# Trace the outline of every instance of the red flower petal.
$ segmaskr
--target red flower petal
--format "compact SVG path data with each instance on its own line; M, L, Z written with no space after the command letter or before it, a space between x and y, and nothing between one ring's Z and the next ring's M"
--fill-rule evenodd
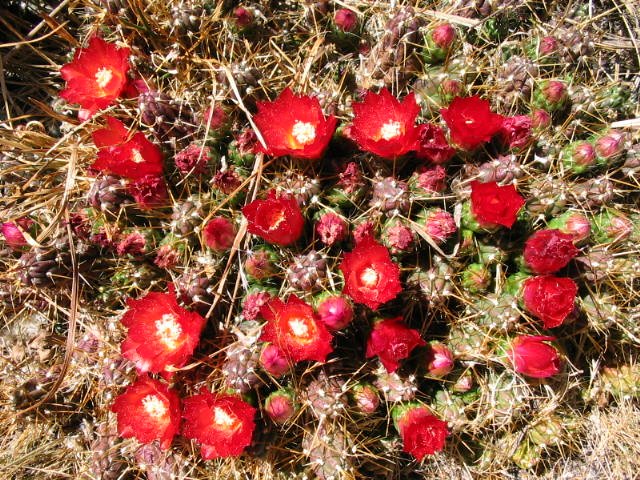
M129 139L129 133L123 123L112 117L107 117L107 128L96 130L92 135L94 142L99 149L98 158L91 167L92 169L106 172L134 180L138 180L146 176L161 177L163 172L163 165L162 154L159 148L145 137L143 133L137 132Z
M527 266L537 274L543 274L554 273L567 265L570 260L576 256L579 252L573 243L573 236L554 229L544 229L536 232L526 240L523 256Z
M474 180L471 184L471 211L475 218L481 226L488 227L492 227L498 225L502 225L510 229L515 222L520 208L525 204L525 200L519 195L514 185L499 186L496 182L481 183Z
M276 156L290 155L299 158L314 160L320 158L327 147L336 127L336 118L332 115L327 118L323 114L317 98L303 95L294 95L290 88L286 88L274 102L257 102L258 111L253 118L267 145L266 150L259 144L258 149L269 155Z
M297 241L302 234L304 226L304 220L299 206L294 198L286 197L276 197L275 190L271 190L266 200L255 200L242 208L242 213L247 219L249 232L259 236L271 243L284 246L289 245Z
M60 93L61 97L72 103L79 103L82 108L92 113L108 106L121 95L127 84L127 73L129 69L128 57L130 52L128 48L119 48L114 44L106 42L98 37L92 37L87 48L81 48L76 50L73 61L63 66L60 71L62 77L67 83L66 88Z
M363 102L353 104L354 118L350 132L360 148L387 159L392 159L416 149L419 130L415 123L416 118L420 110L413 93L408 94L401 103L384 87L378 95L368 90Z
M356 303L362 303L375 310L382 304L395 298L402 289L400 282L400 269L391 259L388 250L382 245L377 243L372 237L368 236L359 242L351 252L345 254L339 268L343 273L345 281L343 293L350 296Z
M215 395L203 389L200 394L188 398L184 400L183 416L185 420L183 428L183 435L188 438L195 439L201 444L201 456L206 460L214 458L239 456L251 442L255 424L254 418L256 409L244 401L238 396L221 394Z
M124 438L134 437L142 443L149 443L156 439L160 440L161 449L167 449L171 444L173 438L179 429L181 417L179 395L160 382L144 375L117 397L110 410L117 414L118 428L119 435Z
M452 142L466 150L472 150L491 139L502 127L503 119L501 115L491 112L489 102L481 99L477 96L470 97L456 97L446 109L441 109L441 114L449 128Z
M267 322L262 333L261 340L275 344L282 352L294 362L305 360L314 360L320 362L326 361L326 356L334 350L331 345L332 337L323 323L319 321L311 306L292 294L285 303L277 298L271 299L266 305L261 308L261 314Z
M557 350L553 347L542 342L555 340L555 337L545 336L518 336L512 341L511 348L507 354L517 372L533 378L546 378L557 374L560 370L560 361Z
M366 357L369 358L377 355L385 368L389 372L393 372L397 370L400 360L408 358L411 352L415 347L427 345L416 329L411 329L404 324L401 317L396 318L386 319L375 324L367 343Z
M398 421L399 433L403 440L403 451L412 454L419 462L427 455L431 455L442 450L445 444L446 438L448 436L447 423L432 415L426 407L416 407L408 410Z
M543 321L544 328L553 328L561 325L569 314L573 311L578 288L574 281L568 278L547 275L528 278L523 282L522 299L526 310L538 318Z
M200 334L207 321L197 313L188 311L178 305L174 291L168 293L152 292L139 299L130 299L127 303L129 308L120 321L128 328L128 334L121 346L122 355L135 363L138 372L148 372L161 373L166 376L172 376L171 368L178 368L182 366L188 361L199 341Z

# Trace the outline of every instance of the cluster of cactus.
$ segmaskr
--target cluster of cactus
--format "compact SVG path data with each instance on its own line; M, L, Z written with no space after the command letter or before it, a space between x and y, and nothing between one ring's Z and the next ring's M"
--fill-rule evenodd
M598 20L616 12L592 12L563 1L549 8L537 2L438 1L428 10L414 5L379 2L369 9L358 2L255 2L251 4L182 0L142 11L134 1L87 2L77 30L100 27L104 38L131 48L127 90L77 129L59 118L75 122L75 104L56 101L50 124L3 132L8 148L0 154L0 189L7 210L2 228L0 310L17 320L0 327L0 347L13 361L3 372L12 378L3 389L17 412L54 410L54 421L74 429L84 465L66 475L89 471L96 478L118 478L129 468L151 479L178 478L192 470L218 479L245 476L333 479L438 477L444 457L480 477L512 469L542 473L561 459L581 454L579 421L592 410L640 398L639 348L640 138L638 127L638 90L630 78L637 59L599 46L609 41L608 25ZM207 319L198 348L169 382L184 398L201 390L238 396L256 409L254 438L239 460L202 461L184 439L170 447L119 439L111 403L135 378L135 366L118 352L126 331L118 323L130 300L142 299L150 292L174 292L180 306ZM259 117L285 88L317 98L323 121L336 115L338 126L316 158L276 152ZM371 94L389 88L399 111L417 95L417 124L438 126L391 159L366 147L354 119ZM278 302L293 298L305 303L330 334L331 350L325 361L283 355L277 338L265 341L265 327ZM152 179L102 169L99 130L109 116L123 121L132 143L140 133L162 153L161 173ZM348 261L372 238L396 270L399 284L364 300L352 291ZM477 145L465 146L448 120L455 100L479 94L506 123ZM527 282L555 277L576 285L575 305L554 323L524 297ZM283 226L281 217L265 233L257 230L246 206L268 199L287 199L301 216L301 232L290 242L268 236ZM473 204L478 184L513 190L522 199L509 226L483 221ZM446 426L446 444L425 455L412 450L403 424L412 409L423 409ZM572 249L563 266L545 271L534 266L526 250L537 233L551 230ZM416 342L374 351L372 338L381 324L400 318ZM526 338L536 338L551 363L537 370L519 364L515 354ZM299 120L287 145L312 143L320 133ZM406 125L387 122L379 132L384 140L395 139ZM84 411L80 420L64 423L64 404ZM603 69L612 62L621 66L614 82ZM142 169L145 160L136 146L131 160ZM67 359L60 345L77 335ZM55 153L74 158L73 177L67 175L67 159ZM92 387L101 393L88 402Z

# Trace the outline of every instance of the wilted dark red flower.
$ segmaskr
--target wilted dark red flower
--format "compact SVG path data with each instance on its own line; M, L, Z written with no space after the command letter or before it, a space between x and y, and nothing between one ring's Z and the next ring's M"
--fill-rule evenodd
M384 87L378 95L368 90L362 103L353 103L354 118L352 125L351 134L362 150L368 151L386 159L392 159L416 149L416 143L418 139L419 129L414 123L420 110L413 93L406 96L401 103Z
M450 131L450 137L453 143L466 150L473 150L491 139L502 127L503 119L501 115L491 112L489 102L484 100L477 96L470 97L456 97L446 109L441 109L441 114L448 126Z
M271 294L265 290L259 290L249 293L244 299L242 305L242 316L247 320L255 320L260 313L260 309L271 299Z
M137 132L131 136L129 132L122 122L113 117L106 117L108 127L94 131L92 135L95 145L99 148L98 158L91 167L95 170L102 171L135 180L148 176L160 177L163 172L163 162L161 150L146 138L142 132Z
M348 235L348 225L344 217L332 212L329 212L322 214L315 224L315 229L320 239L325 245L330 246L343 240Z
M116 251L119 256L131 255L136 256L143 255L148 252L147 240L141 232L137 231L131 231L122 237L118 242L116 246Z
M415 347L427 345L426 343L420 336L419 332L406 326L402 320L402 317L381 320L375 324L367 342L366 357L369 358L377 355L385 368L389 372L393 372L397 370L399 366L399 361L408 358L411 352Z
M304 226L304 220L299 206L294 198L286 196L277 197L276 190L271 190L265 200L255 200L242 208L242 212L247 219L249 232L259 236L270 243L284 246L292 244L299 239L302 234Z
M131 299L127 302L128 310L121 319L122 324L128 328L128 334L121 346L121 352L124 357L134 362L139 372L147 372L160 373L167 377L172 376L172 369L181 367L188 361L199 341L200 334L207 321L197 313L188 311L178 305L175 293L172 289L169 293L151 292L139 299Z
M481 183L474 180L471 184L471 212L476 220L481 226L489 228L501 225L510 228L516 221L518 212L526 201L518 194L514 185L509 185L501 186L494 182Z
M430 167L420 166L413 175L411 179L415 178L415 186L423 190L428 193L435 193L442 192L446 187L446 171L441 165L435 165Z
M515 371L524 375L535 378L546 378L557 374L560 370L560 361L557 350L553 347L543 342L556 340L550 336L518 336L512 341L510 349L507 351L507 355L514 367Z
M174 158L174 163L180 172L185 175L190 174L201 175L207 172L207 165L210 159L210 148L206 146L202 146L197 144L191 144L176 154Z
M503 143L511 149L523 148L529 145L533 139L532 133L533 127L533 122L530 116L524 115L508 117L503 118L502 126L499 132Z
M364 304L375 311L383 303L395 298L402 289L400 282L400 268L391 260L389 252L383 245L377 243L373 237L367 236L359 242L351 252L345 253L342 261L339 267L343 274L345 281L343 293L350 296L355 302Z
M182 432L185 437L197 440L201 446L201 456L205 460L216 458L239 456L251 442L255 424L254 418L256 409L236 395L213 394L202 388L201 393L188 398L183 401L183 416L184 420Z
M356 244L360 243L360 242L369 237L373 237L375 233L375 224L370 220L366 220L356 225L353 231L353 237Z
M67 83L66 88L60 93L61 97L71 103L77 103L86 111L84 117L89 118L97 111L110 105L114 100L120 96L127 85L127 73L129 69L128 59L130 50L126 48L118 48L115 44L107 42L98 37L92 37L87 48L80 48L76 50L73 61L63 66L60 71L62 77Z
M453 235L457 232L457 227L454 218L452 214L442 209L436 207L428 209L420 217L424 219L424 228L426 232L436 244L441 244L445 242Z
M456 153L455 149L450 146L445 136L443 129L435 125L427 123L419 125L419 131L416 152L416 157L427 160L435 164L441 164L446 162L452 158Z
M176 391L170 389L164 384L143 374L134 384L129 386L125 391L117 397L111 407L111 411L117 414L118 434L124 438L134 438L143 443L150 443L156 439L160 441L160 446L163 450L169 448L173 438L179 428L181 419L180 400Z
M274 102L257 102L258 112L254 115L253 119L265 141L267 148L257 145L257 149L269 155L276 156L290 155L297 158L313 160L320 158L327 147L336 127L336 120L334 116L325 117L317 98L303 95L299 96L293 94L290 88L286 88Z
M234 223L226 217L217 216L210 219L205 226L203 230L203 234L205 243L209 248L216 252L222 252L228 250L233 244L236 234L236 229Z
M575 300L578 288L574 281L568 278L545 275L543 276L537 276L526 279L523 283L522 292L522 301L527 311L541 320L542 320L544 328L553 328L561 325L574 308Z
M143 209L148 209L160 207L166 205L168 198L168 193L166 184L164 178L160 176L148 175L134 180L127 185L127 191L133 198L139 207Z
M403 451L410 454L420 462L427 455L435 454L443 449L448 435L447 423L432 415L426 407L419 405L411 405L407 407L398 407L400 412L394 415L394 422L399 433L403 441Z
M297 362L305 360L313 360L324 363L328 354L334 350L331 345L332 336L314 313L312 307L292 294L285 303L278 298L274 298L261 308L261 314L267 322L263 330L260 340L273 343L293 362Z
M573 242L573 236L554 229L544 229L536 232L527 239L524 250L524 259L528 267L536 274L547 274L556 272L567 265L569 261L579 253Z

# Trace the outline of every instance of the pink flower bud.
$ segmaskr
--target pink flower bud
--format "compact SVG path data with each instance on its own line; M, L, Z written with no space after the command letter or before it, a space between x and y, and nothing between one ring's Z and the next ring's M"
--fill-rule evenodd
M261 352L259 361L265 371L275 377L279 377L290 371L290 364L282 351L274 344L266 344L263 348Z
M573 155L573 161L577 164L583 166L590 166L594 164L596 159L596 153L594 147L589 143L585 141L580 143L575 147Z
M613 130L597 139L595 143L595 151L598 157L605 159L612 159L620 155L623 151L626 138L624 134L619 131Z
M425 221L424 221L426 233L433 239L435 243L439 244L443 243L455 233L457 229L453 215L446 211L438 208L434 208L425 212Z
M354 314L352 306L349 300L343 296L336 295L324 297L317 303L317 312L320 319L330 330L341 330L350 324L353 319Z
M548 127L551 123L551 117L549 113L541 109L537 109L531 114L532 120L532 124L533 128L538 129L542 129Z
M588 218L584 215L575 211L567 218L564 227L560 230L572 236L574 242L579 242L588 238L591 232L591 224Z
M357 17L356 13L351 10L343 8L336 11L334 18L335 25L341 30L345 32L352 32L355 28L357 24Z
M608 234L610 238L613 238L617 241L625 240L630 236L633 231L634 222L627 217L620 214L611 216L609 224L606 229Z
M456 36L456 32L451 24L446 23L438 26L433 30L431 35L432 39L437 46L442 49L446 49L450 47L454 40Z
M205 127L207 126L211 131L215 132L222 128L226 124L228 120L228 116L225 109L218 105L214 107L206 109L203 114L203 122Z
M270 293L265 291L258 291L253 293L249 293L245 298L242 305L242 316L247 320L254 320L258 317L260 313L260 309L271 299Z
M558 43L555 37L549 36L545 36L547 37L542 38L540 42L539 49L539 54L544 56L552 54L557 51Z
M552 80L548 81L543 90L544 95L547 100L552 103L560 103L567 99L567 89L565 84L560 81Z
M362 383L355 386L352 391L353 396L357 409L364 414L373 414L378 409L380 402L378 391L373 385L366 383Z
M452 387L453 391L460 393L468 392L472 388L474 384L474 380L472 375L467 371L460 376Z
M452 352L447 346L441 343L432 343L430 346L430 350L427 359L427 370L431 376L440 377L447 375L454 368L454 360Z
M1 226L2 233L5 238L5 242L13 249L19 249L27 245L27 242L23 234L20 230L17 224L21 224L19 225L24 228L25 224L27 229L30 224L34 223L29 219L22 219L22 223L19 219L16 223L10 222L3 223ZM28 222L23 221L27 220Z
M454 97L459 96L462 90L462 84L460 81L452 79L444 79L440 84L440 88L445 95Z
M265 401L264 410L274 423L284 424L294 416L297 410L293 392L289 389L282 389L271 393Z
M237 7L233 13L236 25L240 28L244 29L250 26L253 22L254 18L254 14L249 10L243 7Z
M215 252L223 252L231 248L236 235L236 229L234 223L225 217L218 216L212 218L206 225L203 230L203 234L205 243L209 248Z
M276 272L276 268L274 261L275 254L266 250L255 250L257 251L250 252L244 263L244 268L247 274L256 279L261 280L271 276Z

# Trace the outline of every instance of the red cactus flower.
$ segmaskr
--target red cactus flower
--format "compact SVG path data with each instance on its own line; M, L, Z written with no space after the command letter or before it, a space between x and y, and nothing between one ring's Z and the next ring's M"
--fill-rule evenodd
M545 275L528 278L523 282L522 291L522 301L527 311L534 315L542 321L544 328L553 328L561 325L574 309L576 296L578 288L574 281L568 278Z
M400 317L380 321L375 324L367 343L366 353L366 357L370 358L377 355L385 368L389 372L393 372L398 369L400 360L408 358L411 351L418 346L423 346L427 344L420 336L419 332L415 329L411 329L404 324L401 317Z
M450 146L446 139L443 129L435 125L426 123L419 126L419 130L416 155L419 158L427 160L434 164L443 164L450 160L456 153L455 149Z
M160 176L151 175L147 175L131 182L127 187L127 191L133 198L140 209L149 209L164 206L169 198L166 184L164 178Z
M304 220L299 206L294 198L284 196L278 198L275 190L271 190L265 200L255 200L241 209L248 222L248 231L263 238L267 242L283 246L289 245L297 241L302 234L304 226Z
M363 303L374 311L382 304L395 298L402 289L400 282L400 271L398 265L391 260L389 252L384 246L376 242L370 235L359 242L351 252L345 254L339 268L343 273L345 281L343 293L350 296L356 303Z
M314 313L312 307L292 294L285 303L278 298L271 299L261 310L261 314L267 322L260 337L262 341L270 342L277 346L293 363L305 360L313 360L324 363L328 354L333 351L331 344L332 336Z
M518 115L520 116L506 117L504 118L499 132L502 142L511 149L521 149L527 147L533 140L532 129L533 131L533 122L530 116L524 115Z
M126 48L118 48L115 44L107 42L98 37L92 37L87 48L80 48L76 50L73 61L63 66L60 71L62 77L66 82L66 88L60 93L61 97L71 103L77 103L86 111L84 116L91 117L95 112L108 106L123 93L128 83L127 74L129 67L128 59L130 50Z
M567 265L570 260L576 256L579 252L573 243L573 236L554 229L544 229L536 232L527 239L524 250L524 259L528 267L537 274L547 274L556 272Z
M394 422L399 433L403 441L403 451L409 453L420 462L427 455L432 455L440 451L444 448L445 442L448 435L447 423L432 415L426 407L418 405L411 405L407 407L399 407L399 413L394 412Z
M236 234L236 228L232 221L222 216L216 216L208 221L203 230L203 234L206 245L215 252L223 252L232 247Z
M113 117L107 117L107 128L96 130L92 135L95 145L99 148L98 158L91 167L95 170L102 171L135 180L148 176L160 177L163 172L163 165L162 154L159 148L148 140L141 131L131 135L122 122Z
M188 311L178 305L175 293L172 289L169 293L151 292L139 299L130 299L127 303L129 308L121 320L122 324L129 329L127 336L121 346L121 352L124 357L134 362L139 372L147 372L160 373L167 377L172 376L172 369L181 367L188 361L199 341L200 334L207 321L197 313Z
M320 104L317 98L303 95L299 96L293 94L290 88L286 88L274 102L257 102L258 111L253 119L265 141L267 149L258 144L257 149L269 155L276 156L290 155L297 158L313 160L320 158L326 149L335 129L337 121L333 115L325 117L321 109Z
M179 428L181 419L180 400L178 394L159 381L143 375L134 384L129 386L125 391L117 397L111 407L111 411L117 414L118 434L125 439L133 437L143 443L149 443L156 439L160 440L160 446L163 450L169 448L175 435Z
M197 440L201 445L201 455L204 460L216 458L239 456L251 442L255 424L254 418L256 409L244 401L239 396L220 394L215 395L202 388L201 393L188 398L183 401L183 435L188 438Z
M352 32L356 28L358 21L356 13L349 9L343 8L336 11L334 17L334 22L337 27L341 30L345 32Z
M511 344L511 348L507 351L507 355L517 373L536 378L546 378L557 374L560 370L560 361L557 350L553 347L543 342L556 340L550 336L517 336Z
M474 180L471 184L471 211L474 217L479 224L484 227L490 228L500 225L510 228L515 222L519 211L526 201L518 194L514 185L499 186L496 182L481 183Z
M491 112L489 102L484 100L477 96L470 97L456 97L447 108L440 111L443 118L449 127L451 140L460 147L465 150L473 150L491 139L502 127L503 119L501 115Z
M362 103L353 103L354 118L352 125L351 134L362 150L368 151L386 159L393 159L416 149L416 143L418 139L419 129L414 123L420 110L413 93L406 96L401 103L384 87L378 95L368 90Z

